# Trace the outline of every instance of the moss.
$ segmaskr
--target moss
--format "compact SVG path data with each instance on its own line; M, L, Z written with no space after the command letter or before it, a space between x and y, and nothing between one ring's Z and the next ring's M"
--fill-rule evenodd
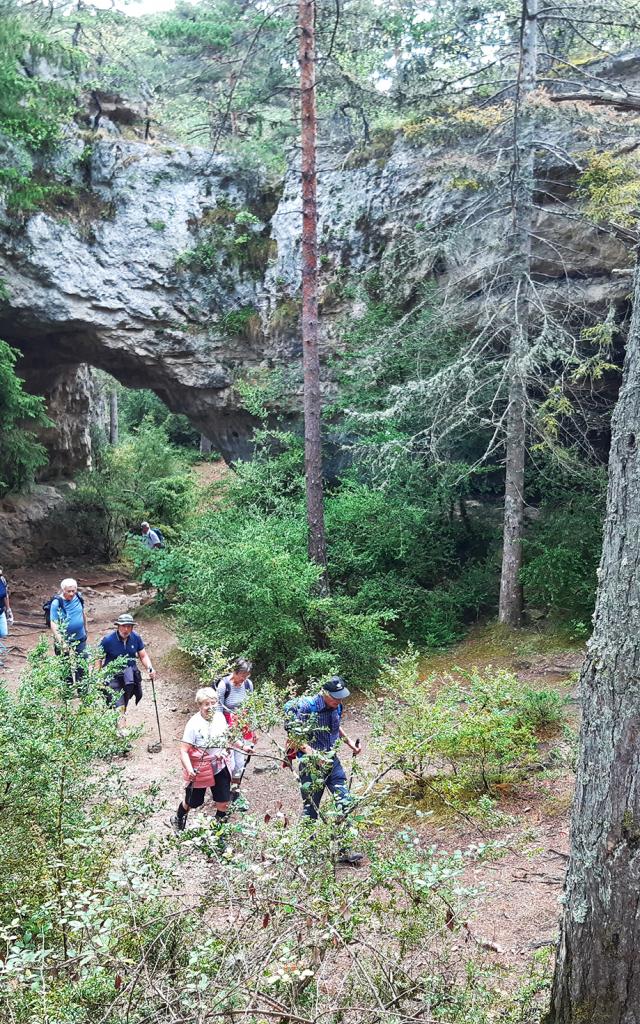
M277 305L273 312L269 322L269 326L271 330L281 333L286 333L292 331L298 327L301 313L301 303L299 299L287 299Z
M381 167L385 165L389 158L398 133L392 128L376 130L370 143L356 150L350 154L345 163L345 167L349 169L361 167L374 161Z
M240 309L230 311L221 318L220 325L227 334L238 337L245 337L251 340L257 339L261 334L261 321L258 311L252 306L248 306Z

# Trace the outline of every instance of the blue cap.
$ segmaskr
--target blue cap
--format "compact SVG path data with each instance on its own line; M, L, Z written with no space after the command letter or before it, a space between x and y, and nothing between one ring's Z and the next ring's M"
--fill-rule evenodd
M323 692L338 700L344 700L350 696L350 690L346 687L345 680L340 675L335 675L326 683L322 687Z

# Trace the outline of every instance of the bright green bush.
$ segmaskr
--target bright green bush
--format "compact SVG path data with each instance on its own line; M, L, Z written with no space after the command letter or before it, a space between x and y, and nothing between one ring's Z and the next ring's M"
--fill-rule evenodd
M563 718L563 698L553 690L535 691L506 671L489 669L483 674L458 670L438 687L436 678L421 680L417 656L410 654L388 669L383 680L391 691L385 710L386 723L382 740L385 755L392 760L399 760L402 772L424 792L428 791L445 801L468 801L491 792L496 784L517 781L538 762L538 733L542 728L559 727Z
M60 517L60 529L65 530L73 524L75 551L91 553L107 560L112 559L122 549L128 532L139 533L140 520L145 519L163 530L168 541L184 532L196 500L196 486L179 451L170 444L164 428L145 419L138 431L115 447L105 446L100 449L98 462L95 468L82 474L69 500L69 507Z
M604 468L594 471L578 480L569 480L564 488L559 485L549 489L547 497L540 509L540 516L529 529L524 548L524 567L521 572L526 605L546 609L557 620L576 623L589 632L594 606L597 581L596 573L601 554L606 488L606 474Z
M2 425L0 432L0 496L23 489L31 483L37 470L46 464L47 458L45 449L28 425L51 425L45 414L45 404L42 398L30 395L23 390L23 381L16 375L15 366L20 353L0 340L0 421Z

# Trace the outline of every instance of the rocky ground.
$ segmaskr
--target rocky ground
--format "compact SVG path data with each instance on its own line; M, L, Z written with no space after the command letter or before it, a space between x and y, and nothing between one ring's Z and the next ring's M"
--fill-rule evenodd
M469 903L467 923L458 936L460 947L481 945L499 964L525 963L537 947L554 944L568 844L568 814L572 789L572 773L566 768L541 776L535 775L516 789L503 792L499 801L500 821L482 824L460 815L416 817L409 795L400 788L400 780L392 780L392 792L380 799L370 835L390 849L399 828L411 826L427 841L449 850L464 849L473 844L489 844L489 856L469 863L464 882L478 891ZM133 613L157 671L156 697L163 747L156 753L147 749L158 740L158 728L150 683L146 682L144 701L130 712L128 725L142 727L124 763L124 784L140 791L153 781L159 787L157 809L148 822L148 832L163 834L182 791L178 757L179 743L186 720L194 711L193 697L199 681L193 667L177 647L171 616L156 614L148 594L121 569L68 564L41 568L26 568L10 574L16 623L9 640L12 645L2 672L10 687L16 687L28 654L45 632L40 604L55 593L62 574L77 577L87 606L90 641L95 644L111 628L115 617L125 610ZM499 664L513 668L529 681L557 685L569 699L570 715L576 716L575 675L582 653L574 650L548 650L541 654L532 635L525 636L517 647L478 629L454 650L424 663L425 673L439 673L452 666ZM293 820L299 812L299 795L293 774L268 760L255 757L246 774L244 788L251 813L266 815L282 810ZM360 778L371 765L367 708L371 696L359 695L349 704L346 724L352 736L360 736L364 747ZM260 737L257 753L276 753L283 733ZM210 808L192 814L194 825Z

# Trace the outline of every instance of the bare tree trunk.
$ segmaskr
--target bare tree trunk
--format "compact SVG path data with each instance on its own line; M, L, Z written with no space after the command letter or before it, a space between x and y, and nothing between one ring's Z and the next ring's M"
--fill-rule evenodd
M508 398L506 446L505 493L502 564L499 607L499 621L510 626L520 626L522 611L522 590L519 578L522 562L522 545L524 525L524 495L526 436L526 362L529 348L531 233L533 209L535 139L535 118L530 99L537 82L538 0L523 0L521 28L520 59L514 120L514 149L512 195L513 227L510 241L512 246L512 271L514 290L514 328L511 335L508 376Z
M211 453L212 449L212 444L210 440L202 434L200 436L200 442L199 449L201 454L207 454Z
M113 386L110 391L109 396L109 443L112 445L118 445L118 396L117 387Z
M634 1024L640 1020L640 552L638 537L640 513L640 268L636 270L633 314L628 343L623 382L613 419L606 518L593 634L581 678L583 717L572 822L571 853L566 883L564 910L549 1020L555 1024Z
M304 389L305 463L309 558L326 568L326 550L324 520L321 436L321 401L318 341L318 275L316 150L317 134L315 69L315 0L299 0L299 55L301 102L302 194L302 334ZM322 582L326 589L326 571Z

